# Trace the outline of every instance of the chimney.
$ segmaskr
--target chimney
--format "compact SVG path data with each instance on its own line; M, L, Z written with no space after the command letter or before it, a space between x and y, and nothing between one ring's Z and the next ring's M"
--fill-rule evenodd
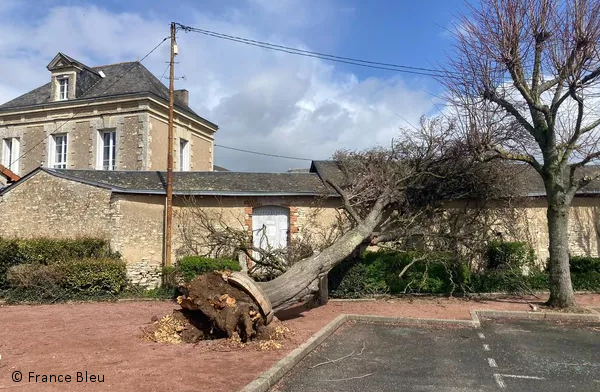
M174 93L175 99L178 100L183 103L187 106L189 106L189 91L185 89L181 89L179 90L175 90Z

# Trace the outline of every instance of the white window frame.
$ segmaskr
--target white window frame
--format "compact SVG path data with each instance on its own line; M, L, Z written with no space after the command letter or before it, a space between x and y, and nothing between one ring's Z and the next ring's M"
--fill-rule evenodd
M69 78L68 76L60 76L58 77L57 78L57 84L58 100L68 100ZM64 92L63 89L63 83L64 85Z
M59 169L66 169L68 160L68 134L64 133L65 134L60 134L52 135L49 146L48 157L49 167ZM57 149L59 146L63 148L59 155L57 153ZM60 144L57 144L57 141L60 141Z
M190 171L190 143L187 139L179 138L179 171Z
M116 164L117 144L117 134L116 129L104 129L98 131L97 146L97 162L96 166L97 170L116 170L117 162ZM109 141L109 155L108 159L109 163L106 167L104 163L105 144L105 134L111 134Z
M4 166L16 174L19 174L20 168L20 138L6 138L2 140L2 165Z

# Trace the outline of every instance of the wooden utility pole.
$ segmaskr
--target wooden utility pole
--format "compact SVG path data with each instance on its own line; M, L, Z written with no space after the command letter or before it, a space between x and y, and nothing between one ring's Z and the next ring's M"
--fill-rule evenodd
M168 145L167 168L167 187L166 191L167 195L166 208L165 247L165 266L170 266L172 263L172 226L173 210L172 205L173 183L173 160L174 138L174 61L176 53L176 26L173 21L171 24L171 39L170 62L169 93L169 109L168 132Z

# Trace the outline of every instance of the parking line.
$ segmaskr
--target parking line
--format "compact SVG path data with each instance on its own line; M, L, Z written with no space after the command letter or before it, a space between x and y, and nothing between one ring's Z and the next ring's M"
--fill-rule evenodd
M506 388L506 384L504 382L501 374L494 374L494 378L498 386L503 389Z
M503 374L500 376L504 377L521 379L525 379L540 380L545 380L545 378L541 377L532 376L514 375Z
M483 344L483 347L484 351L490 351L490 348L488 344Z
M492 358L487 358L489 366L494 368L498 367L496 361Z
M481 339L485 339L485 335L484 334L480 332L481 333L478 333L479 338Z

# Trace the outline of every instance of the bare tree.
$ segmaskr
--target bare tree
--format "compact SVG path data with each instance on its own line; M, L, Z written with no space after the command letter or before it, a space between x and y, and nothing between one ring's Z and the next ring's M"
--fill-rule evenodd
M570 275L568 233L569 209L576 191L598 177L599 173L582 169L586 164L596 161L600 156L598 147L600 118L597 83L600 77L600 0L480 0L457 24L455 53L451 54L449 66L442 81L450 93L449 98L456 109L466 115L471 140L482 148L481 153L484 159L500 158L523 162L534 168L543 180L546 191L550 262L550 294L549 304L558 307L569 307L575 304Z

